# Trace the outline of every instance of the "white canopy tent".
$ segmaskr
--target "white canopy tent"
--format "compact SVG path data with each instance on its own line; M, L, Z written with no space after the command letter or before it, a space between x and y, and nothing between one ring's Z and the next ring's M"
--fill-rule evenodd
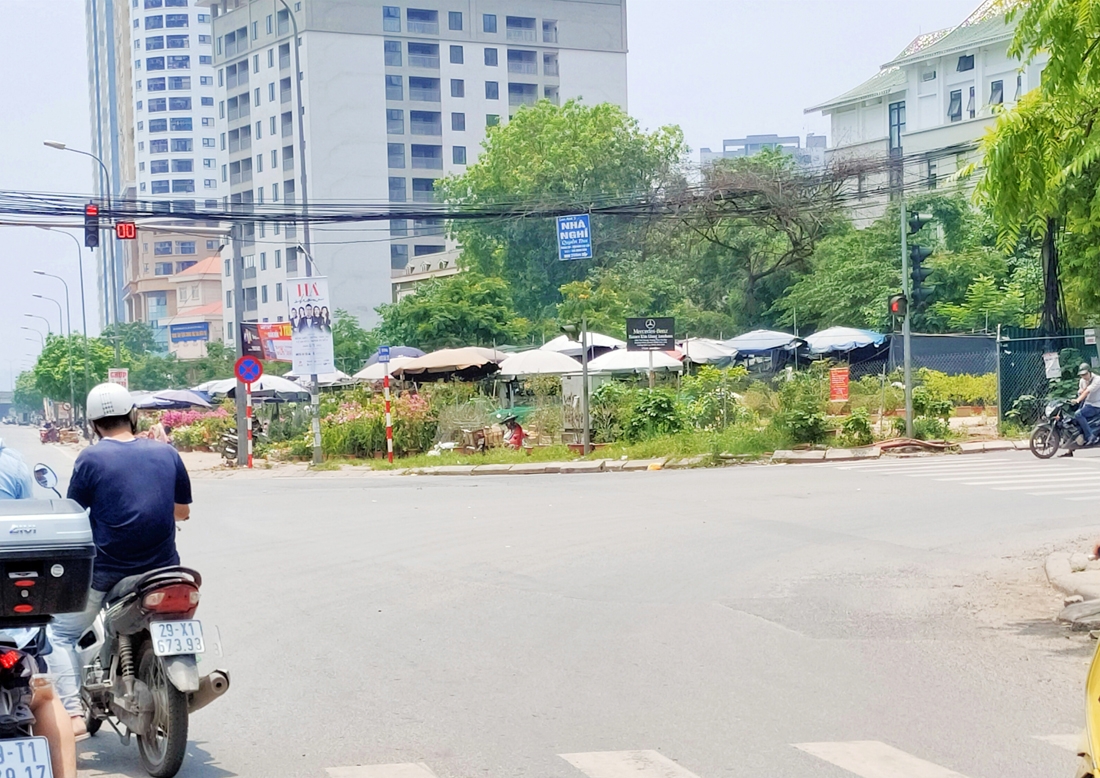
M356 383L356 379L338 370L333 373L318 375L318 383L320 387L346 386ZM307 375L300 376L288 373L283 377L289 380L293 381L308 390L311 382L311 376Z
M500 364L500 376L507 378L534 375L554 374L558 375L576 372L582 368L579 361L559 352L535 349L511 355Z
M580 358L584 349L579 341L574 341L567 336L562 335L544 344L540 350L562 353L568 356ZM586 344L589 348L624 349L627 344L623 341L598 333L588 332L586 338Z
M705 338L690 338L677 343L678 350L683 354L684 360L697 364L707 364L720 362L733 359L738 354L737 349L727 345L721 341Z
M355 374L353 378L359 381L372 382L383 381L386 371L386 364L378 362L366 367ZM393 357L389 363L389 372L391 376L402 367L412 361L416 357Z
M654 372L683 372L683 366L682 361L668 352L658 351L653 352L641 351L630 351L622 349L609 352L589 362L588 369L590 373L644 373L650 371L651 359Z

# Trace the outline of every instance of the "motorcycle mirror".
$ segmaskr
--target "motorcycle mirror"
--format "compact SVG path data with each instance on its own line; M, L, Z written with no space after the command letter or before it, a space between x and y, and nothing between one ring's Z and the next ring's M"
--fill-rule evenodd
M49 466L42 463L35 464L33 472L35 480L39 486L48 489L55 489L59 481L58 476Z

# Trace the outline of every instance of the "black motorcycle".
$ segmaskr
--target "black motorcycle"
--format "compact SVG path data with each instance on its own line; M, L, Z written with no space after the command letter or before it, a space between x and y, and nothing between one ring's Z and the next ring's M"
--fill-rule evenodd
M1078 406L1071 400L1050 400L1046 406L1041 419L1032 432L1030 440L1030 451L1040 459L1051 459L1061 448L1071 452L1082 449L1100 447L1100 443L1087 445L1089 434L1081 429L1074 414Z

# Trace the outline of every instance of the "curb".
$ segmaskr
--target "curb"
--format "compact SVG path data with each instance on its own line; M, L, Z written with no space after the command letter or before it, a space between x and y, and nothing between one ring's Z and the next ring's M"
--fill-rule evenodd
M819 462L849 462L879 459L885 456L878 445L863 448L811 450L775 451L770 461L774 464L799 464ZM970 454L993 453L1018 450L1029 450L1029 441L992 440L994 441L963 442L957 445L957 454ZM927 452L924 456L944 456L950 453L945 451L938 453Z
M1100 581L1081 580L1073 570L1072 555L1067 553L1053 553L1048 556L1045 565L1045 570L1049 583L1056 589L1069 596L1081 596L1085 601L1100 600Z

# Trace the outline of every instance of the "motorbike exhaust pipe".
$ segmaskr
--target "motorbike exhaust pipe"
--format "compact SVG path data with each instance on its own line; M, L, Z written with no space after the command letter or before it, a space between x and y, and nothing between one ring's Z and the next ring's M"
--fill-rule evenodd
M208 675L200 679L199 689L189 695L188 712L192 714L213 702L225 693L231 684L228 672L223 670L214 670Z

